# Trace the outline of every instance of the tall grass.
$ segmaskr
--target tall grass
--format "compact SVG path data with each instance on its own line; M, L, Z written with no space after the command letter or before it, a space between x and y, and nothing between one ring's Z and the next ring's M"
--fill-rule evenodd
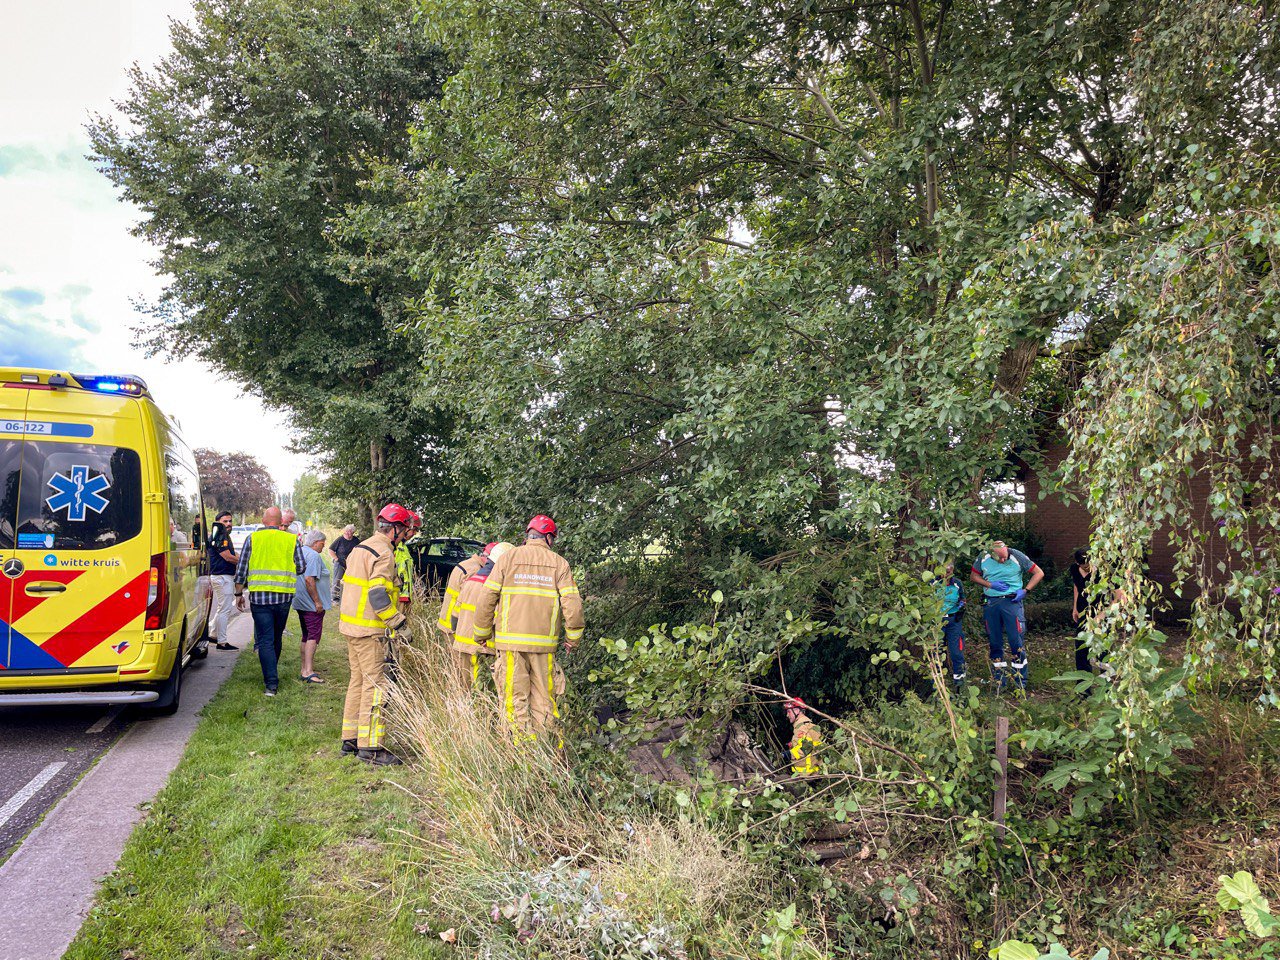
M547 740L515 744L500 714L496 694L484 670L477 691L466 690L454 672L450 653L426 623L417 626L431 640L401 652L401 676L388 718L407 761L421 767L431 788L421 799L425 828L416 839L415 868L445 879L435 886L435 906L456 924L460 943L480 947L484 956L640 957L756 956L757 927L768 913L769 877L696 817L665 818L649 810L606 807Z

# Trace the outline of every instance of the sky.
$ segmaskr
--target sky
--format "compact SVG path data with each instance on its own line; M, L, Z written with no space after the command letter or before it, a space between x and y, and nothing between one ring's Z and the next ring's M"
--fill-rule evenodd
M289 452L291 436L283 416L195 360L146 356L133 330L146 320L135 304L156 299L165 282L150 266L154 251L128 232L139 216L85 157L90 149L84 126L91 114L111 111L111 102L127 94L127 69L136 62L148 68L168 53L169 20L187 18L191 4L182 0L0 0L4 26L0 31L0 365L36 366L87 373L132 373L145 378L159 406L178 421L189 445L249 451L268 467L279 487L286 490L311 463L305 456Z

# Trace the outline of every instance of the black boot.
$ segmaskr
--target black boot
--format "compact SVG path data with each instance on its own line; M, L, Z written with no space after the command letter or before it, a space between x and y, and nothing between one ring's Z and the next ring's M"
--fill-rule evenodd
M344 739L341 742L341 753L344 755L357 753L358 748L356 738Z
M357 751L357 759L378 766L401 765L402 761L388 750L381 748L361 749Z

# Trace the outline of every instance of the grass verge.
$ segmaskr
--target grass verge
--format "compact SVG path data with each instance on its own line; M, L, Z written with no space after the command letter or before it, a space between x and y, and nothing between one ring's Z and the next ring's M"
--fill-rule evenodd
M291 621L283 661L281 694L273 700L263 697L260 670L252 649L243 652L231 677L208 706L181 762L126 845L117 869L104 883L91 914L66 955L71 960L255 957L288 958L345 958L436 957L448 954L423 910L431 897L426 885L398 868L405 860L405 831L419 813L412 794L422 792L421 776L410 768L374 769L338 753L340 716L347 677L345 645L331 626L320 644L316 666L326 685L305 685L297 680L297 625Z
M562 958L752 956L761 923L770 916L771 877L696 817L662 815L649 804L602 809L599 795L546 744L516 746L501 723L492 689L472 694L460 688L442 643L403 653L401 686L387 726L400 732L407 766L376 770L338 753L338 729L347 673L342 638L330 629L317 652L317 670L329 683L309 686L296 681L296 654L288 640L280 696L264 699L256 656L246 650L228 681L207 708L182 761L134 833L67 957L71 960L154 960L237 957L312 958L558 957ZM418 635L435 637L420 623Z

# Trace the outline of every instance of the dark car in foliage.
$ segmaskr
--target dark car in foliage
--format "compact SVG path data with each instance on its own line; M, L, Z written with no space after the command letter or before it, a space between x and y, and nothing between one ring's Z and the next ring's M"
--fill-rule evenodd
M417 538L407 545L413 559L416 576L428 590L443 591L452 570L466 558L480 553L485 546L483 542L462 538Z

